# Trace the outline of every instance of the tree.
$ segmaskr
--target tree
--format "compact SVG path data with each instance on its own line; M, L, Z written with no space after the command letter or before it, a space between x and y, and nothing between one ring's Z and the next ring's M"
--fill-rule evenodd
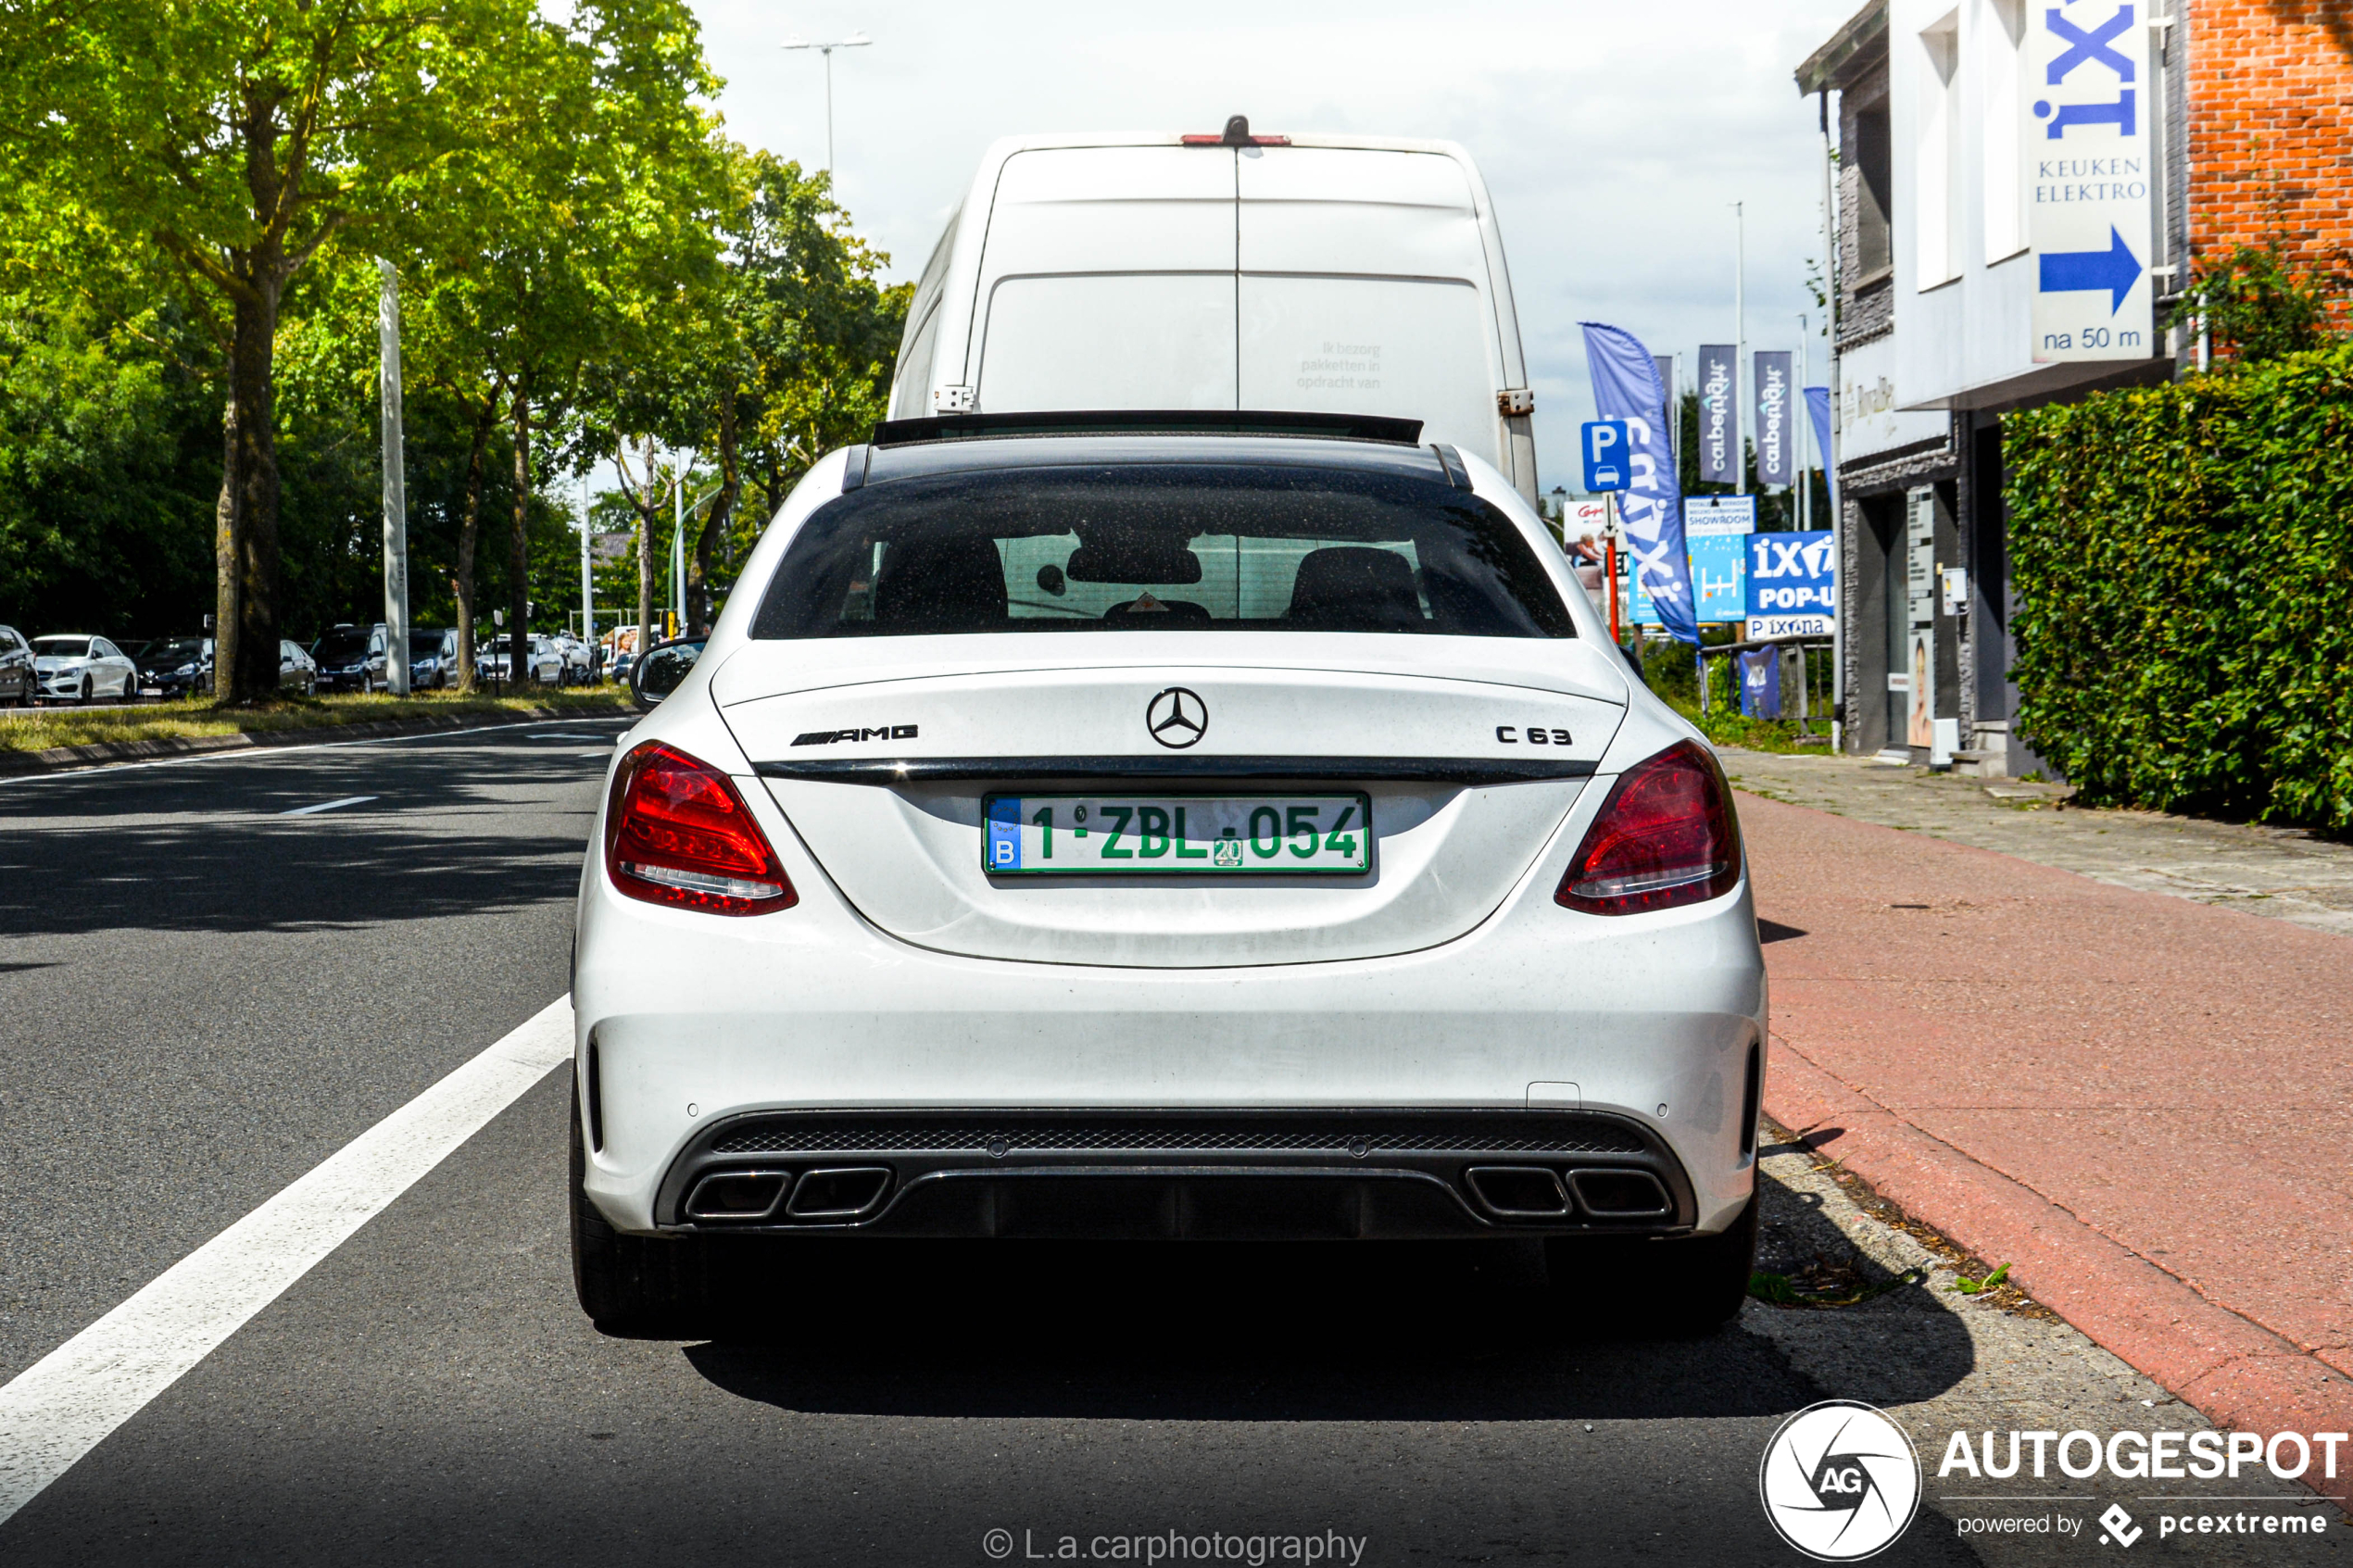
M2264 248L2241 245L2221 258L2199 267L2193 282L2169 315L2167 324L2195 334L2202 329L2225 358L2239 363L2258 363L2324 346L2336 335L2331 313L2331 296L2344 297L2347 280L2322 272L2299 275L2287 267L2281 239L2275 238Z
M462 411L472 437L457 577L462 679L471 684L474 631L473 574L485 458L493 431L504 422L511 474L508 572L511 667L519 678L528 664L530 534L543 434L559 438L592 368L647 350L646 323L689 276L709 268L713 249L710 124L693 99L718 87L701 63L692 15L678 0L597 0L576 6L569 27L542 29L522 70L533 82L535 114L516 140L469 153L458 184L468 221L445 228L423 289L429 380Z
M447 157L461 147L493 142L510 103L505 71L535 18L527 0L227 0L199 7L157 6L149 0L23 0L0 11L0 115L9 160L78 194L118 237L153 245L228 322L223 346L228 389L222 487L217 509L219 685L224 698L251 700L277 689L280 477L276 446L275 360L280 313L290 280L332 240L397 249Z
M715 612L714 546L730 535L750 468L771 513L803 470L826 451L864 437L887 408L888 383L913 285L882 286L877 278L888 257L867 246L849 228L847 212L832 200L829 175L808 175L795 163L731 146L734 203L722 230L724 263L698 298L685 370L672 395L673 419L717 469L717 493L692 533L686 596L690 627L707 631Z
M32 633L82 628L116 636L163 629L174 608L205 590L213 570L207 538L220 476L220 391L211 333L141 250L120 246L61 190L28 183L0 198L0 621Z

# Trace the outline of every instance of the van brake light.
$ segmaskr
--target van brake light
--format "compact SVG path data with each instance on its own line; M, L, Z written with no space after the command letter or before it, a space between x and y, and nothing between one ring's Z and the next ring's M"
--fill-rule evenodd
M1180 144L1187 146L1290 146L1290 139L1284 135L1255 135L1251 132L1247 117L1237 115L1229 118L1224 132L1217 133L1185 133L1180 136Z

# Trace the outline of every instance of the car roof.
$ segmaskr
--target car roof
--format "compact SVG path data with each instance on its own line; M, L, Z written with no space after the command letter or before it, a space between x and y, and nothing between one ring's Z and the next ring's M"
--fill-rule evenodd
M1448 468L1433 447L1383 440L1252 434L1120 433L979 435L865 447L852 452L849 475L868 485L912 478L1030 468L1186 464L1296 467L1408 477L1448 483Z

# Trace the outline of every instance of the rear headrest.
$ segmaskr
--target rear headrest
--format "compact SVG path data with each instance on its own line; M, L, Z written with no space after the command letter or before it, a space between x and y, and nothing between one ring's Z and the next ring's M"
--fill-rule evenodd
M1341 631L1417 631L1426 626L1410 562L1394 551L1368 546L1337 546L1316 549L1302 558L1285 619L1317 629Z
M889 546L875 586L875 624L911 633L951 633L1000 628L1007 619L1008 596L1001 561L994 542L982 535L920 538Z

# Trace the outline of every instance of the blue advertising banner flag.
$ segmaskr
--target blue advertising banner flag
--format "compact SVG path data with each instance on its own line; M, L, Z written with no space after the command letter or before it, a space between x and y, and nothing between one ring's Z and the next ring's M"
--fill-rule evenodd
M1737 346L1732 345L1702 345L1699 350L1698 373L1699 425L1699 478L1702 483L1738 483L1743 457L1737 388L1738 383Z
M1755 418L1757 477L1760 485L1782 486L1795 483L1797 468L1796 446L1797 428L1794 417L1792 351L1755 351L1753 379L1756 405Z
M1624 330L1593 321L1582 324L1598 418L1627 422L1629 483L1620 503L1620 521L1632 559L1637 587L1656 606L1660 622L1676 640L1697 645L1698 634L1689 562L1686 556L1680 485L1670 450L1667 397L1653 358L1642 343Z
M1831 429L1829 394L1828 386L1810 386L1804 389L1816 443L1815 449L1817 464L1828 471L1831 460Z
M1737 656L1741 681L1740 708L1743 716L1759 719L1779 719L1780 715L1780 649L1766 648L1744 652Z

